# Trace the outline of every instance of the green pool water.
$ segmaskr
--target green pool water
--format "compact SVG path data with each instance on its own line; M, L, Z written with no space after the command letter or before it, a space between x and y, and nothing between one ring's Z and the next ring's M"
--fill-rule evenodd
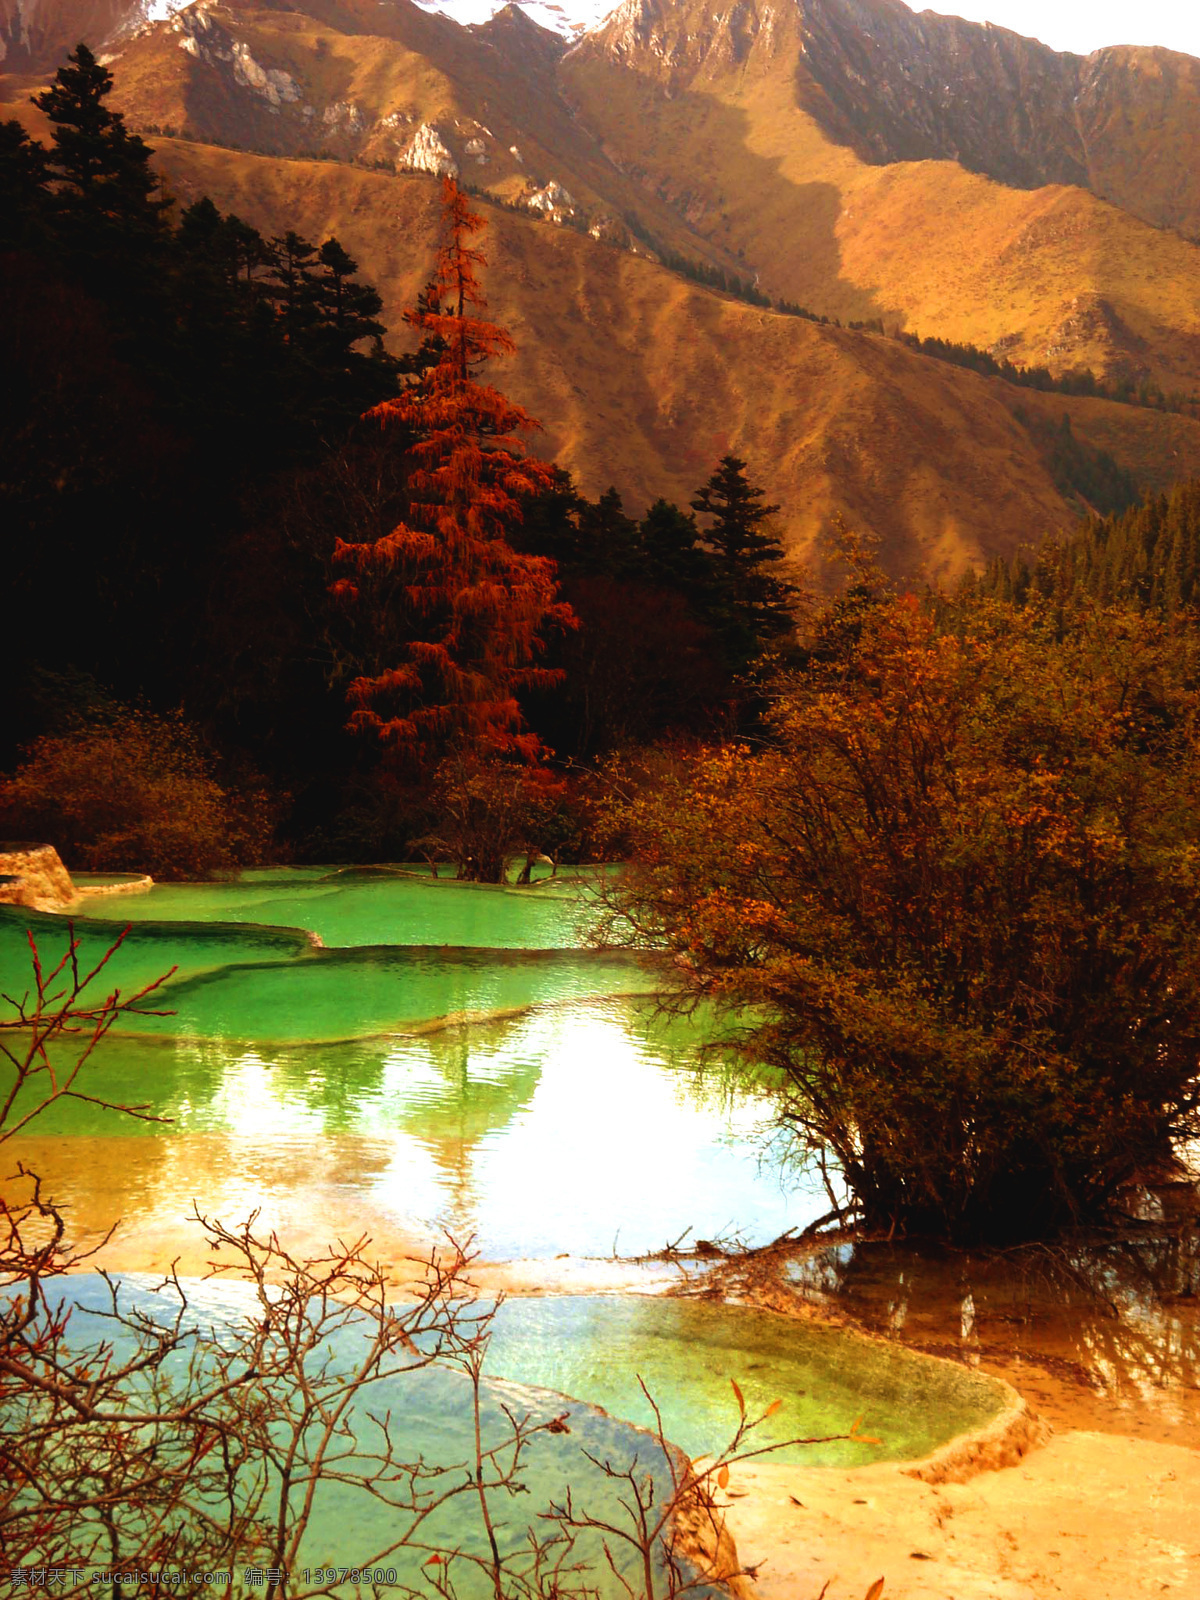
M123 932L122 945L92 982L88 993L99 999L116 988L128 997L153 980L166 977L139 1014L120 1017L114 1031L280 1042L331 1041L404 1031L470 1015L478 1019L543 1004L603 995L651 992L656 984L634 957L615 951L506 945L488 949L466 940L453 946L369 945L361 940L336 948L315 947L306 930L251 924L147 920L132 925L91 917L70 919L0 906L0 990L16 996L31 988L31 969L27 930L35 936L44 969L52 968L67 950L71 929L79 945L77 959L82 973L94 967ZM457 900L466 903L468 932L481 930L468 886L463 886Z
M101 998L116 989L127 996L177 968L179 977L222 971L241 964L286 963L311 954L314 946L306 932L298 928L157 922L131 925L118 951L96 977L87 994ZM70 929L78 941L77 957L81 976L94 969L128 924L123 915L110 921L85 915L71 918L0 905L0 992L17 998L33 987L29 934L35 939L44 971L49 972L67 952ZM137 896L105 898L104 905L131 905ZM69 974L64 972L56 984L60 992Z
M173 1014L122 1024L122 1030L267 1042L322 1042L413 1030L467 1017L486 1021L490 1016L588 997L650 991L654 985L632 959L616 957L604 959L576 953L366 947L361 949L317 950L290 962L245 963L169 983L161 992L162 1005Z
M551 1500L561 1500L566 1488L596 1516L623 1522L619 1487L587 1460L588 1453L622 1467L634 1460L655 1473L660 1496L670 1480L655 1442L637 1428L655 1425L639 1377L660 1407L665 1435L692 1457L718 1454L736 1429L738 1410L731 1380L738 1382L752 1418L780 1399L779 1413L753 1431L746 1449L848 1432L857 1417L875 1441L788 1444L767 1459L842 1467L924 1456L957 1434L983 1426L1002 1409L1006 1391L989 1377L873 1340L741 1308L629 1295L512 1299L499 1305L487 1354L484 1439L500 1438L503 1405L541 1418L567 1413L568 1433L538 1436L520 1476L525 1489L515 1510L506 1510L502 1542L515 1549ZM385 1379L359 1408L402 1418L407 1452L440 1467L469 1456L471 1418L465 1385L458 1374L435 1368ZM321 1489L301 1560L314 1565L358 1565L396 1534L397 1516L359 1491L334 1485ZM50 1285L50 1304L72 1307L71 1340L79 1349L115 1333L112 1324L93 1315L110 1307L109 1292L100 1277L84 1274ZM254 1309L247 1286L185 1280L192 1324L219 1331ZM428 1530L430 1541L484 1548L474 1500L458 1498ZM173 1305L148 1278L129 1274L117 1280L122 1304L162 1319ZM333 1363L353 1361L358 1336L352 1326L335 1333L326 1352ZM604 1576L599 1545L582 1550L595 1562L600 1600L623 1592L618 1579ZM462 1600L491 1594L469 1578L461 1590ZM586 1395L588 1404L564 1402L563 1394ZM116 1329L118 1355L126 1336Z
M713 1029L705 1017L668 1022L645 995L661 980L631 956L577 944L590 884L559 880L529 891L468 885L379 870L276 869L249 873L233 884L172 886L98 901L72 923L85 970L134 917L121 949L94 985L101 996L118 984L125 994L176 966L151 1003L165 1016L123 1017L89 1062L87 1091L97 1100L148 1107L158 1120L135 1121L85 1101L62 1101L31 1124L25 1156L63 1171L78 1215L100 1232L120 1216L124 1235L160 1239L155 1261L187 1246L183 1223L194 1201L228 1216L259 1206L280 1227L383 1225L418 1237L471 1236L488 1259L644 1253L684 1233L765 1240L824 1211L824 1196L784 1178L764 1147L772 1109L765 1093L732 1088L702 1056ZM29 986L28 928L49 965L67 948L67 918L0 907L0 988L12 996ZM447 943L370 943L384 926L412 941L437 935ZM322 929L346 942L318 949L307 930ZM296 925L275 927L254 919L270 915Z
M664 1434L692 1458L720 1454L738 1426L735 1380L754 1419L778 1399L782 1409L747 1435L744 1451L779 1445L766 1459L816 1466L848 1467L923 1457L954 1436L986 1425L1005 1405L1006 1389L985 1375L870 1339L739 1307L626 1294L509 1299L497 1309L486 1360L485 1440L502 1437L502 1405L548 1418L568 1410L568 1433L539 1436L526 1461L520 1516L506 1516L506 1537L514 1550L552 1499L561 1499L567 1485L591 1513L622 1522L618 1487L588 1462L586 1452L623 1466L635 1458L657 1474L659 1495L670 1481L660 1450L642 1430L656 1427L640 1381L660 1408ZM393 1377L370 1389L359 1410L395 1416L407 1456L444 1466L470 1455L470 1399L460 1374L438 1368ZM398 1515L362 1494L333 1485L322 1489L301 1561L315 1565L357 1565L395 1536ZM50 1284L50 1306L73 1307L69 1338L77 1349L111 1337L120 1355L129 1336L100 1314L110 1308L109 1287L96 1275L82 1274ZM190 1324L218 1332L254 1311L254 1296L246 1284L185 1280ZM431 1541L483 1548L474 1501L460 1499L428 1529ZM168 1321L175 1302L148 1277L125 1275L115 1280L123 1307ZM334 1364L354 1360L358 1334L345 1326L332 1335L325 1352ZM858 1418L867 1439L842 1441ZM561 1395L585 1395L586 1403L564 1403ZM601 1594L621 1593L616 1581Z
M635 1462L653 1477L659 1501L670 1491L670 1475L661 1451L643 1432L589 1405L495 1373L485 1385L481 1417L483 1448L500 1444L509 1434L503 1408L538 1421L563 1416L566 1431L536 1435L521 1460L519 1496L493 1495L491 1511L501 1555L516 1555L525 1545L530 1531L546 1534L540 1515L570 1487L577 1506L606 1521L628 1526L618 1483L608 1478L589 1456L622 1468ZM403 1355L362 1393L349 1420L359 1449L376 1448L379 1434L372 1417L392 1417L402 1460L421 1459L439 1475L426 1481L435 1494L464 1479L460 1464L474 1457L474 1422L468 1383L461 1373L434 1366L407 1373L395 1371ZM408 1524L407 1516L350 1483L319 1483L296 1568L361 1567L390 1545ZM79 1351L110 1339L118 1358L133 1347L129 1335L102 1315L112 1307L108 1287L98 1276L83 1274L47 1286L51 1307L70 1307L69 1341ZM476 1495L461 1492L422 1522L419 1536L423 1545L487 1554L487 1540ZM186 1280L190 1325L218 1334L254 1307L246 1288ZM599 1535L584 1531L573 1555L588 1564L597 1600L616 1600L638 1576L636 1553L611 1540L620 1577L608 1570ZM168 1322L176 1302L156 1292L153 1280L134 1275L117 1279L120 1305ZM361 1336L352 1324L337 1331L312 1366L349 1370L357 1362ZM461 1563L452 1573L459 1600L493 1600L494 1588L486 1573ZM396 1582L427 1591L421 1577L425 1550L409 1554L402 1549L385 1556L379 1566L396 1570ZM366 1458L355 1459L341 1443L338 1470L346 1476L372 1470ZM712 1587L697 1583L695 1600L718 1600ZM184 1357L179 1353L166 1362L182 1372Z
M484 1024L451 1026L408 1037L379 1037L333 1044L246 1044L219 1037L108 1038L94 1059L88 1079L91 1094L118 1104L151 1104L165 1122L136 1122L86 1102L63 1101L34 1125L49 1160L72 1163L81 1206L99 1222L122 1215L124 1232L147 1230L188 1213L193 1197L228 1216L254 1203L281 1222L336 1215L428 1236L474 1237L487 1259L595 1255L653 1250L691 1227L696 1237L713 1237L732 1226L763 1240L824 1209L821 1195L788 1185L770 1159L760 1160L772 1114L767 1096L731 1091L700 1059L706 1031L692 1022L661 1019L650 1001L618 998L537 1006L528 1014Z
M408 869L277 869L244 874L233 883L157 886L146 892L90 902L89 917L140 923L178 920L232 923L256 923L309 929L327 946L416 945L533 949L575 947L584 944L592 907L587 880L547 881L525 888L465 884Z
M260 1228L294 1240L379 1237L385 1261L451 1233L491 1261L532 1260L533 1281L555 1258L643 1254L685 1234L764 1242L826 1211L825 1190L785 1169L773 1140L771 1094L720 1063L712 1015L669 1018L648 992L664 979L630 955L585 947L591 888L563 881L523 890L470 886L393 872L292 869L248 873L232 884L169 887L97 900L73 924L86 968L128 922L130 931L96 989L130 992L175 966L153 1004L170 1015L123 1018L87 1065L87 1101L58 1102L8 1148L10 1162L49 1174L76 1239L93 1243L120 1219L126 1265L164 1267L195 1247L194 1204L232 1224L257 1210ZM580 1444L598 1453L647 1449L631 1425L651 1422L638 1374L660 1402L667 1436L693 1456L720 1450L736 1423L735 1378L754 1413L782 1399L757 1443L845 1433L856 1416L878 1441L787 1447L778 1458L833 1466L918 1457L996 1413L1002 1392L988 1380L872 1341L744 1310L648 1296L538 1296L508 1300L496 1316L489 1404L564 1405L541 1391L575 1395L570 1437L540 1441L526 1513L574 1479L603 1496L580 1462ZM0 991L17 996L29 988L29 930L49 965L66 949L67 919L0 907ZM451 1457L462 1447L462 1395L444 1372L396 1395L414 1439ZM309 1547L312 1561L356 1561L373 1507L347 1506L333 1489L323 1500ZM137 1122L93 1102L146 1105L158 1120ZM211 1288L197 1302L225 1315L237 1306ZM99 1289L78 1276L68 1290L84 1306ZM149 1294L148 1281L131 1278L130 1293Z

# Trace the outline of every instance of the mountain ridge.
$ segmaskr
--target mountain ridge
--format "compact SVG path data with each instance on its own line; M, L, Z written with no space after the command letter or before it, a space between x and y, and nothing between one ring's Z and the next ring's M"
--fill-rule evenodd
M893 339L818 325L748 305L687 282L649 260L483 202L488 223L486 287L493 317L513 332L519 355L494 373L496 381L545 423L537 452L572 469L583 491L594 496L614 483L637 513L660 495L684 505L721 455L734 449L784 506L783 531L791 554L809 560L823 531L837 517L880 535L892 571L944 579L1074 526L1082 510L1057 488L1036 439L1018 412L1058 427L1064 414L1084 444L1110 451L1149 487L1162 490L1178 477L1200 474L1200 421L1111 402L1031 392L917 355ZM384 321L394 328L429 274L438 237L439 189L425 174L400 177L327 163L264 157L163 140L158 156L182 202L210 192L268 234L292 225L314 238L334 230L384 296Z
M837 66L848 83L857 71L842 45L810 49L817 24L875 35L889 18L906 39L983 40L1022 63L1086 63L1006 32L909 11L896 0L791 0L777 11L745 0L722 12L705 11L698 0L627 0L598 31L569 48L511 5L481 26L466 28L404 0L306 0L299 11L278 0L196 0L195 4L122 40L116 101L140 127L271 153L336 157L372 166L456 173L469 187L595 237L754 282L770 296L846 322L882 319L888 326L978 345L1016 362L1064 372L1085 365L1105 377L1187 391L1200 379L1200 258L1192 246L1075 184L1019 188L947 160L889 160L856 147L821 84ZM1159 187L1189 190L1200 183L1178 159Z
M406 0L201 0L121 33L112 56L116 105L158 146L160 166L184 202L205 193L269 233L337 234L382 290L387 324L395 330L434 259L436 176L451 172L491 208L496 254L492 297L519 340L513 392L548 423L546 444L594 495L614 481L635 508L662 494L684 503L721 453L736 448L789 507L788 544L802 554L837 515L883 535L892 567L945 576L1071 525L1082 506L1051 469L1049 442L1065 416L1081 449L1103 449L1155 490L1200 469L1200 424L1188 417L1030 391L934 362L891 340L775 315L696 286L654 264L659 258L744 282L824 316L974 344L1012 361L1195 392L1200 383L1200 248L1073 183L1005 184L949 158L899 158L907 140L982 139L993 159L1057 160L1072 147L1061 95L1026 126L1009 115L1021 74L1079 72L1090 58L1064 57L1003 31L907 11L894 0L739 0L707 12L698 0L631 0L571 47L513 6L470 28ZM959 82L1005 78L1009 101L978 89L979 115L969 126L955 105L929 111L940 51L959 51ZM1158 187L1190 195L1194 179L1177 149ZM904 55L924 38L927 61L916 89ZM30 106L13 102L7 111L38 125Z

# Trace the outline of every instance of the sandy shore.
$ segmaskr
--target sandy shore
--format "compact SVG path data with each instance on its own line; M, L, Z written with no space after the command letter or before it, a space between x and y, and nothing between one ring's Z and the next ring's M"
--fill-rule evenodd
M733 1471L729 1487L728 1524L743 1564L759 1566L754 1589L762 1600L862 1600L875 1579L885 1578L884 1600L1143 1600L1200 1596L1200 1452L1185 1447L1081 1431L1059 1432L1012 1467L980 1474L964 1484L929 1485L888 1464L849 1472L749 1463Z
M1153 1308L1127 1304L1121 1315L1097 1304L1064 1306L1048 1296L1027 1299L1023 1318L1012 1313L1026 1286L976 1280L974 1302L982 1313L968 1328L951 1283L961 1268L943 1285L929 1286L904 1327L905 1344L955 1357L1007 1381L1039 1417L1041 1441L1002 1469L981 1471L962 1482L929 1483L897 1463L844 1472L756 1462L733 1468L726 1515L742 1563L757 1569L754 1588L759 1600L862 1600L875 1580L884 1578L883 1600L1198 1600L1200 1588L1200 1309L1193 1296ZM892 1289L881 1290L867 1269L868 1293L835 1296L825 1310L844 1313L848 1299L878 1329ZM810 1316L815 1308L801 1300L794 1309Z

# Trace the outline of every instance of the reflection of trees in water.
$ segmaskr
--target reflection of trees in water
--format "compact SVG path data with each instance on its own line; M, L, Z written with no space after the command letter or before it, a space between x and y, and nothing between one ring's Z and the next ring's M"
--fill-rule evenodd
M177 1042L173 1064L183 1073L190 1126L219 1125L243 1133L251 1109L265 1138L301 1111L313 1120L313 1131L325 1134L402 1131L436 1146L449 1138L470 1145L503 1128L531 1099L541 1072L536 1051L513 1046L526 1017L498 1023L458 1025L412 1038L291 1046L246 1047L213 1040Z
M422 1061L420 1100L400 1102L397 1125L434 1148L454 1146L466 1152L509 1125L519 1112L529 1106L541 1077L544 1051L538 1048L527 1017L504 1022L456 1025L407 1043L402 1056Z
M658 999L643 999L629 1005L629 1033L642 1051L656 1058L673 1071L681 1095L699 1108L727 1114L751 1097L758 1097L778 1086L778 1075L739 1054L729 1041L737 1034L736 1019L706 1004L692 1005L683 997L664 995Z
M253 1136L255 1172L271 1171L278 1183L289 1168L301 1186L326 1165L322 1157L341 1162L330 1141L347 1134L355 1139L355 1178L385 1177L393 1160L388 1136L405 1134L429 1155L456 1227L475 1228L478 1209L473 1170L477 1149L507 1127L531 1103L540 1080L545 1047L539 1048L537 1016L453 1026L416 1037L316 1045L246 1047L219 1040L121 1041L120 1077L158 1090L166 1115L179 1120L152 1126L162 1134L213 1132L240 1140Z
M446 1187L446 1220L453 1230L478 1232L480 1195L474 1172L477 1150L486 1140L502 1131L531 1103L541 1077L542 1055L528 1039L528 1018L506 1022L455 1026L407 1043L400 1061L420 1062L420 1099L400 1101L396 1124L426 1148Z
M830 1299L866 1323L917 1343L956 1344L966 1352L999 1345L1059 1364L1067 1361L1092 1387L1117 1393L1200 1387L1200 1233L1192 1224L1171 1232L1150 1231L1095 1241L1032 1245L1002 1252L972 1253L876 1243L842 1244L792 1263L788 1275L804 1292Z

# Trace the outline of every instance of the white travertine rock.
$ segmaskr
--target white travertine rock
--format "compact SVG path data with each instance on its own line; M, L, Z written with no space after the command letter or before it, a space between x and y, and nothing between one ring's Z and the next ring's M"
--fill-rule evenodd
M396 165L406 170L425 172L438 176L457 177L459 170L458 164L444 142L438 129L434 124L421 123Z
M0 903L17 905L36 910L56 910L71 903L78 897L76 889L55 848L42 845L16 844L0 848Z
M530 209L541 213L555 220L561 220L566 217L575 215L575 201L568 191L555 180L550 180L545 186L534 191L525 198L525 205Z
M266 68L256 61L248 45L243 41L236 41L232 48L234 77L236 82L251 89L262 96L273 106L299 101L301 90L289 73L280 69Z

